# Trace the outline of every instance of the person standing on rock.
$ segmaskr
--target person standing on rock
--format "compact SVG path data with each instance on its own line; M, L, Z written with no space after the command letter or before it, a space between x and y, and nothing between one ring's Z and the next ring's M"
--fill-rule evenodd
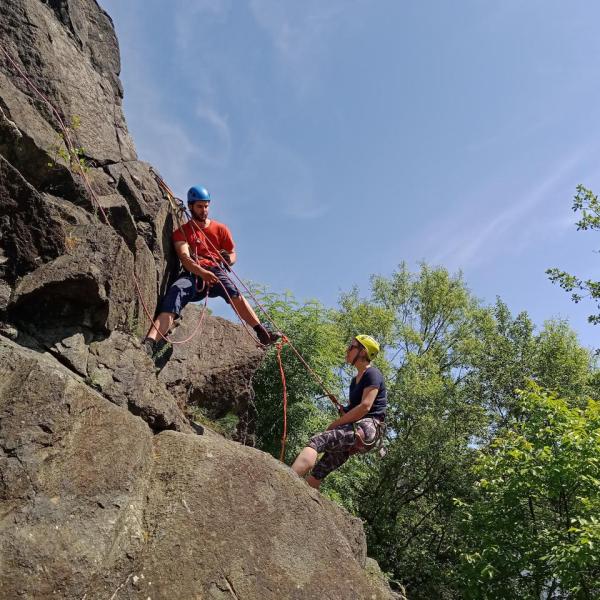
M220 297L233 306L238 315L253 328L260 342L265 345L273 344L280 336L267 330L260 322L250 304L240 293L227 274L225 265L230 266L236 262L235 246L230 231L226 225L208 218L211 197L207 189L202 186L194 186L189 189L187 196L191 219L173 233L172 237L175 249L185 272L170 287L162 301L159 313L143 341L144 350L151 356L155 353L157 343L171 328L176 317L179 317L186 304L204 299L207 295L211 297Z
M343 413L328 426L327 430L312 437L307 447L303 449L294 462L291 468L303 478L312 470L306 481L312 487L318 489L325 477L345 463L352 454L367 452L374 448L379 439L383 434L387 403L387 394L383 376L380 370L370 364L379 352L379 344L369 335L357 335L351 342L346 351L345 361L357 369L357 374L351 381L349 391L349 404L342 409ZM324 453L318 463L317 458L320 453Z

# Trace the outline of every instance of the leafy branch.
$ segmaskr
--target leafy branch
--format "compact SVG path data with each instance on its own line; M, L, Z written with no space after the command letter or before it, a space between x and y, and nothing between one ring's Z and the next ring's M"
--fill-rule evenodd
M556 283L563 289L571 294L571 298L576 304L586 297L596 302L598 313L589 316L588 321L593 324L600 324L600 282L589 279L585 280L557 268L550 268L545 271L551 282ZM574 212L581 212L581 218L576 223L577 230L600 230L600 204L598 196L581 184L577 186L572 208Z

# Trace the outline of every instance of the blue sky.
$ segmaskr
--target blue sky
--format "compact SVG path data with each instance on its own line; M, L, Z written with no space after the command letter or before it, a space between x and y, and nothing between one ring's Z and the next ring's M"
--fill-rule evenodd
M416 269L419 260L462 271L473 294L491 304L500 295L515 313L526 309L539 326L549 317L567 317L585 345L597 346L599 329L586 323L592 304L573 305L567 294L547 281L544 269L554 266L599 279L598 234L576 231L570 201L579 182L599 191L600 61L600 4L587 0L417 1L381 0L143 0L99 0L113 19L120 39L126 116L140 158L153 164L182 198L190 184L203 183L212 193L211 216L230 225L238 247L240 276L268 285L274 291L290 290L300 299L316 298L333 306L340 292L357 283L366 294L370 273L389 275L403 259ZM233 316L216 300L211 304L218 314Z

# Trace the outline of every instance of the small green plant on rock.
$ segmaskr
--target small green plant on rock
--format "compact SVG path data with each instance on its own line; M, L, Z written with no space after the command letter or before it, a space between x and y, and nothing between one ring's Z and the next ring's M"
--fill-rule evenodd
M145 332L144 321L140 319L140 314L136 310L135 306L131 305L129 312L128 310L126 325L125 330L131 335L137 337L141 337ZM161 348L161 353L163 353L167 350Z
M82 147L70 147L65 138L65 132L58 132L54 142L49 149L53 161L48 163L48 167L54 168L60 160L69 168L81 172L86 172L90 169L85 157L85 149ZM67 126L67 135L69 139L75 136L76 131L81 127L81 119L77 114L71 117L69 126Z
M230 412L223 417L215 420L207 416L207 412L205 408L197 406L188 406L187 409L188 414L191 419L196 422L203 425L228 439L232 439L236 431L239 419L238 416Z
M82 241L82 239L74 235L72 230L67 233L65 237L65 246L68 252L72 252Z

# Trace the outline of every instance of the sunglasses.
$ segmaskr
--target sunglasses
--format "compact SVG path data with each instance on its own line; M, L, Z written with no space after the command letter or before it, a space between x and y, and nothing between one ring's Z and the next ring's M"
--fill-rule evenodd
M348 350L355 349L360 349L360 347L359 345L354 343L350 343L348 347L347 348Z

